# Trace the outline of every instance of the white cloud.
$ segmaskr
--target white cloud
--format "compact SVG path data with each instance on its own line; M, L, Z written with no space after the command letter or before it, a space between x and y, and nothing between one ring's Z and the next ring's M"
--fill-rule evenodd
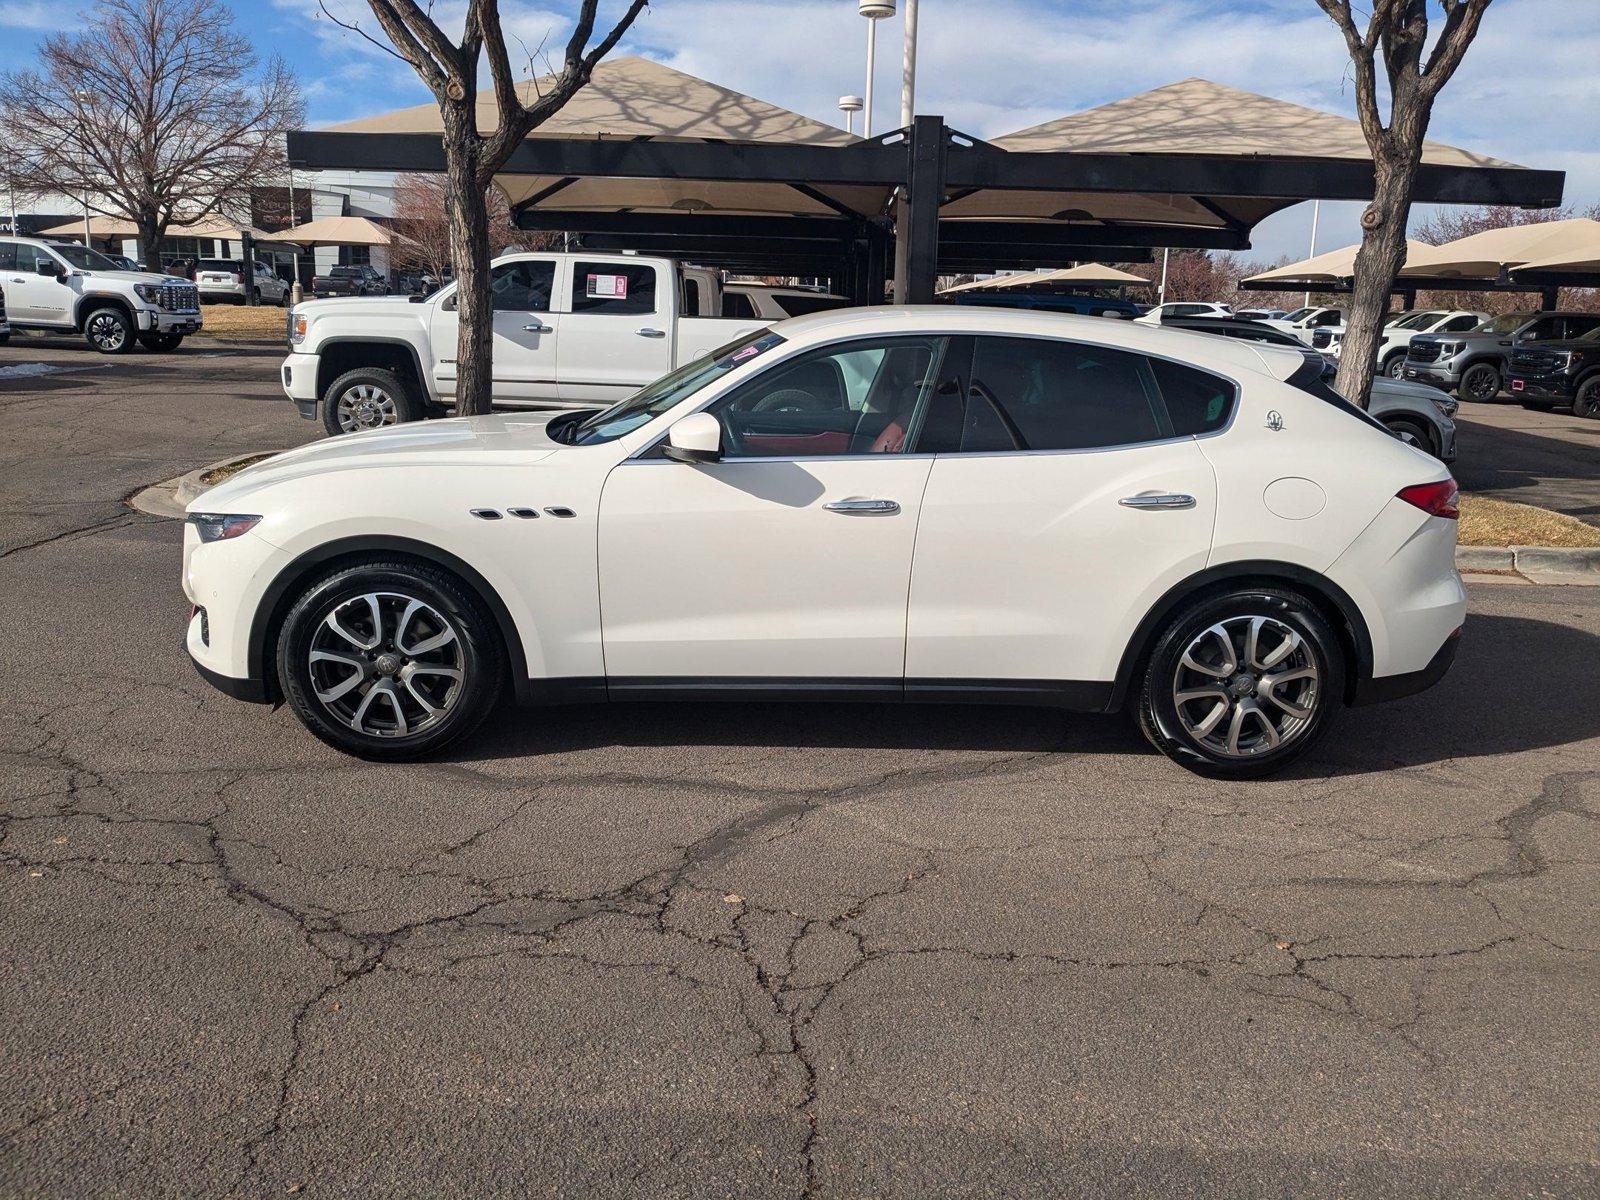
M47 32L63 31L71 25L72 21L63 19L64 15L60 8L37 0L7 0L0 4L0 27L23 29Z

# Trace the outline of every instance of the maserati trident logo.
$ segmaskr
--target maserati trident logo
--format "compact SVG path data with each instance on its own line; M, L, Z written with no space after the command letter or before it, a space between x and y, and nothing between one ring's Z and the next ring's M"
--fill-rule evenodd
M1284 426L1283 418L1277 410L1270 410L1266 415L1266 427L1274 432L1281 431Z

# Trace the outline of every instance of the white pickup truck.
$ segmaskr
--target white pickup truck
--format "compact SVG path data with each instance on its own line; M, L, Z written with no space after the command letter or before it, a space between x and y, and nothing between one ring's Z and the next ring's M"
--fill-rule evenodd
M713 270L682 265L671 259L621 253L516 253L494 260L490 272L494 306L493 395L496 406L523 408L606 407L677 367L769 322L720 318L721 302L719 278ZM335 299L298 304L289 315L290 352L281 367L282 386L305 418L321 420L331 435L419 419L448 407L454 401L458 321L454 284L427 298L380 297Z

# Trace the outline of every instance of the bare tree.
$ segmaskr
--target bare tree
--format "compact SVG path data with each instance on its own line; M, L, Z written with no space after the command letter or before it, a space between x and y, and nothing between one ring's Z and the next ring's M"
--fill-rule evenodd
M428 274L440 282L453 270L447 190L443 176L419 173L399 175L395 180L394 211L391 227L398 237L390 253L396 265ZM516 229L507 199L498 186L491 185L485 194L490 249L546 249L558 242L559 234Z
M617 44L650 0L631 0L609 32L591 47L599 0L583 0L559 70L526 102L518 90L501 23L497 0L468 0L460 43L453 42L433 18L431 3L426 10L413 0L367 0L389 44L377 40L353 22L342 20L322 5L324 15L409 63L434 95L442 116L452 260L456 268L458 321L456 411L463 416L488 412L491 405L492 312L489 285L489 223L485 194L497 173L530 132L559 111L590 80L594 66ZM495 126L486 133L479 125L477 73L480 61L486 60L493 89Z
M1344 36L1353 68L1358 116L1374 163L1374 198L1362 215L1363 240L1356 258L1351 306L1337 382L1338 389L1353 402L1365 406L1370 390L1381 326L1397 273L1404 262L1406 226L1423 145L1436 96L1455 72L1475 36L1491 0L1438 0L1445 19L1431 50L1427 50L1429 31L1428 0L1372 0L1365 30L1359 28L1349 0L1316 0ZM1388 120L1381 110L1379 69L1389 92Z
M283 133L301 123L303 112L297 84L280 58L261 64L247 39L234 31L231 11L218 0L100 0L80 32L48 36L39 54L40 69L12 72L0 79L0 99L15 151L29 164L30 181L38 190L87 197L90 208L131 221L138 229L142 252L154 263L167 228L241 206L247 213L249 185L280 174L284 162Z

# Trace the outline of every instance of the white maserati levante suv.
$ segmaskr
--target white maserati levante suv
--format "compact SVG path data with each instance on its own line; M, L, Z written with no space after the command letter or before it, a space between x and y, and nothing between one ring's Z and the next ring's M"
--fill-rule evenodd
M1421 691L1449 668L1464 618L1464 590L1455 569L1456 487L1447 470L1326 390L1312 357L1291 349L1099 319L949 306L842 310L790 320L694 361L606 411L447 419L339 437L277 456L206 492L188 514L182 582L192 605L186 648L206 678L236 698L287 701L313 734L353 754L385 759L427 754L471 732L508 685L527 704L651 698L1021 703L1095 712L1131 709L1154 745L1190 768L1227 776L1264 775L1309 749L1341 706Z

